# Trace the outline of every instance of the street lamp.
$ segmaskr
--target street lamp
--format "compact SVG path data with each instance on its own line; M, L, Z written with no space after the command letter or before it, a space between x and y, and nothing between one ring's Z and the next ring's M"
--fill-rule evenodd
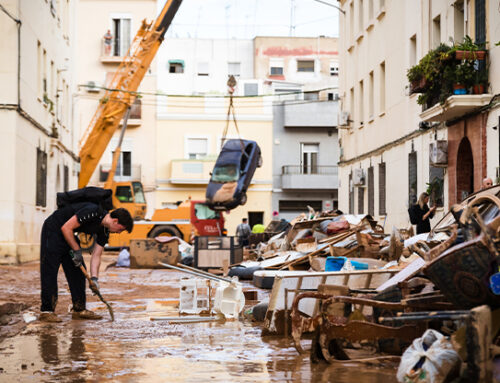
M328 6L333 7L335 8L341 12L345 15L345 11L343 10L339 7L337 5L331 4L327 2L320 0L312 0L317 2Z

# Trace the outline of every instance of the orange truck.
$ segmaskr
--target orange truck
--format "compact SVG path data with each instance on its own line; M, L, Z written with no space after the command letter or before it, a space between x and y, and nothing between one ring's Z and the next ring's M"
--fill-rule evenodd
M119 234L110 234L108 245L111 247L120 247L129 246L130 240L134 239L153 238L159 236L176 236L188 242L196 235L209 236L221 236L224 228L224 219L222 213L212 210L202 201L193 201L189 199L179 204L174 208L157 209L150 220L142 220L134 222L134 230L130 233L125 231Z

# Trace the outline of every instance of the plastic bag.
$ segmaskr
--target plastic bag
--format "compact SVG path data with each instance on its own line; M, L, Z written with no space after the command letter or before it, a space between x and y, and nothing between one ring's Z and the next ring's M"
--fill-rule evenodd
M444 382L452 373L458 373L461 361L458 353L454 350L450 341L437 331L430 329L424 333L422 337L414 340L411 346L406 349L402 356L397 375L398 382L405 383L435 383Z
M130 267L130 254L128 250L126 249L122 249L119 254L116 265L118 267Z

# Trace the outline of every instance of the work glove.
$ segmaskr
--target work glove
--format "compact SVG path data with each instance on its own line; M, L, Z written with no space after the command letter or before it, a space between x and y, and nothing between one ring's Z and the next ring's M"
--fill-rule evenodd
M70 250L70 255L72 259L75 266L75 267L79 268L83 263L83 257L82 250L80 249L78 250Z
M98 278L96 277L92 277L91 276L90 281L91 279L90 288L94 294L94 295L98 293L99 291L100 285L99 287Z

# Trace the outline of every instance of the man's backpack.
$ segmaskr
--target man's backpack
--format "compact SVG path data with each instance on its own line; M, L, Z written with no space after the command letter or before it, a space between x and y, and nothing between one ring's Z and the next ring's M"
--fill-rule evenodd
M112 189L105 189L97 187L86 187L84 188L78 189L70 191L62 192L57 193L57 197L56 200L58 208L61 208L72 205L77 203L88 202L96 204L102 207L104 210L109 211L113 209L112 196Z

